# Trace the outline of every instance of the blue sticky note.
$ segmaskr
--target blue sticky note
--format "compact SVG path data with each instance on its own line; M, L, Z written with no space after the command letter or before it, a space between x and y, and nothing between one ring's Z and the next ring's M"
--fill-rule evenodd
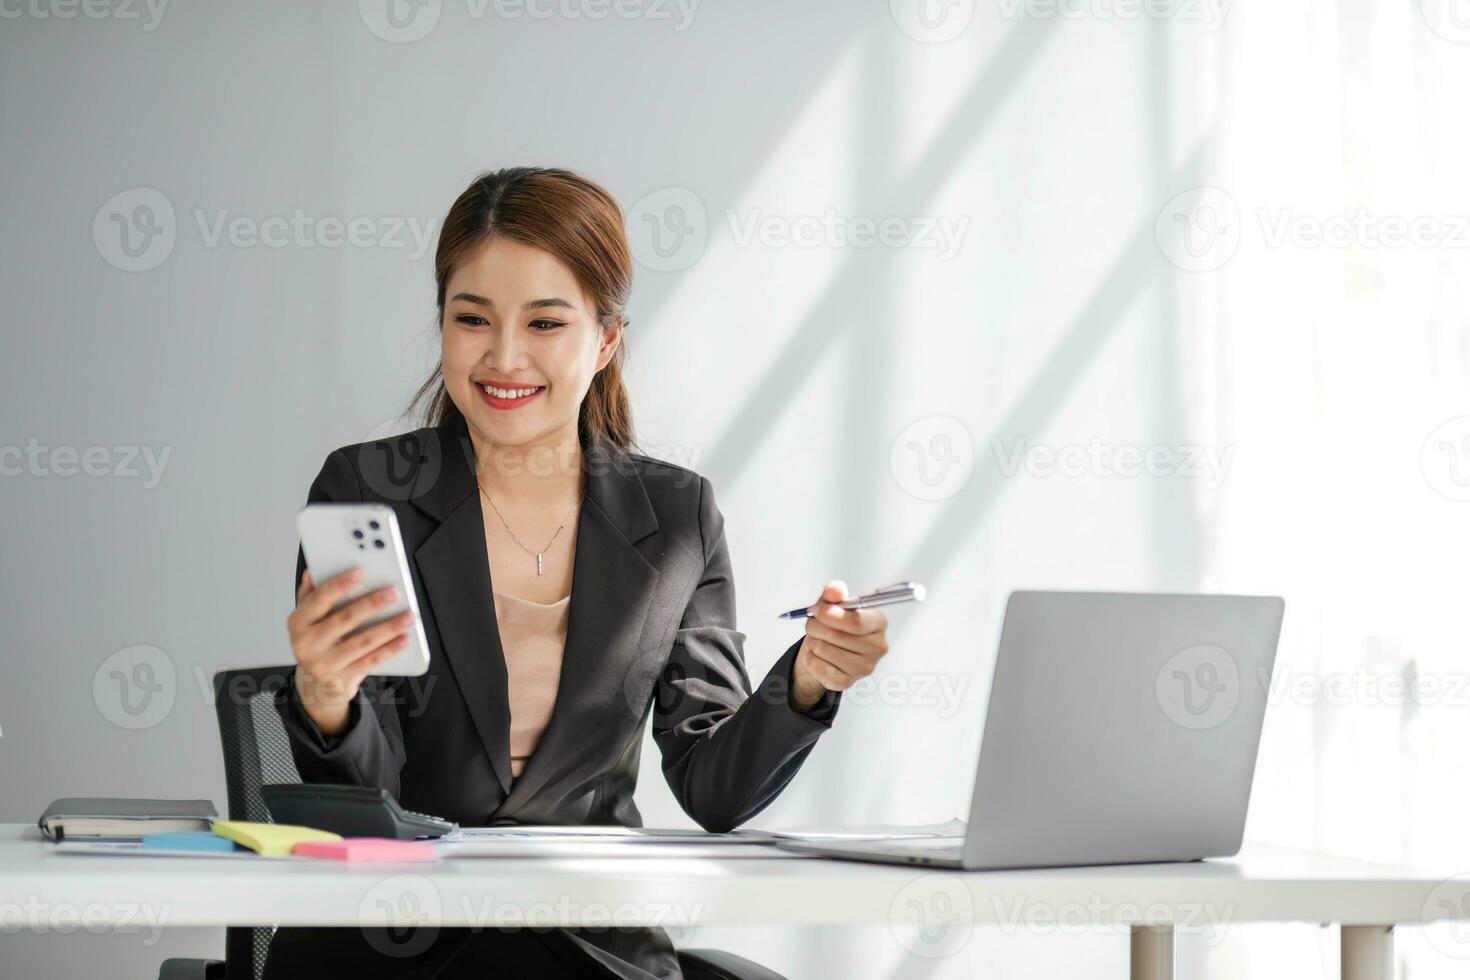
M141 837L143 849L182 850L206 852L233 852L236 848L234 842L207 831L178 831L145 835Z

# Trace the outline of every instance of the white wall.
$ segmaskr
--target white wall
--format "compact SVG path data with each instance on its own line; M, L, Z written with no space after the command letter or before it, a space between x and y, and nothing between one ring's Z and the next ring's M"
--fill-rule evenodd
M571 166L605 183L627 207L640 265L632 306L630 381L643 446L712 476L727 520L752 673L760 674L796 634L773 616L837 576L857 589L911 576L930 586L927 604L894 610L885 686L856 691L798 779L759 822L932 821L964 813L1001 605L1015 586L1282 592L1289 600L1282 663L1310 678L1370 667L1450 678L1467 666L1457 621L1467 517L1443 449L1419 454L1434 427L1466 411L1466 245L1394 249L1271 246L1259 210L1322 219L1360 205L1395 215L1464 215L1466 142L1458 122L1470 49L1437 14L1368 0L1156 4L1156 16L1124 16L1109 4L1000 1L932 6L927 28L910 2L630 4L637 16L594 19L590 0L534 5L433 0L410 25L425 36L389 42L383 4L195 3L61 20L53 0L0 5L0 263L2 447L108 447L107 476L63 475L27 462L0 482L8 684L0 688L0 820L28 821L59 795L225 796L206 678L217 668L283 661L295 546L291 517L325 453L392 420L433 358L432 233L456 193L480 170L519 163ZM1470 861L1456 831L1464 802L1463 705L1415 713L1360 697L1342 706L1285 697L1269 720L1249 835L1391 859ZM1127 946L1122 936L975 933L954 956L924 960L878 930L700 929L694 941L739 950L795 977L1115 976ZM149 946L135 937L0 936L0 978L102 973L147 977L165 955L219 953L220 933L191 929ZM1330 975L1332 937L1304 925L1183 937L1180 976L1232 975L1283 956L1294 977ZM1036 452L1112 454L1158 447L1164 475L1048 474ZM300 209L307 237L278 248L213 239L218 220L291 218ZM166 230L136 261L122 252L115 220L143 205ZM650 744L639 801L650 824L687 823L662 785ZM1208 207L1235 227L1235 250L1183 251L1178 214L1203 236ZM162 690L130 716L110 677L143 659ZM1417 977L1454 967L1443 943L1400 933ZM118 473L115 446L166 453L160 479ZM323 245L321 220L366 221L368 244ZM865 222L884 222L898 244L853 242Z

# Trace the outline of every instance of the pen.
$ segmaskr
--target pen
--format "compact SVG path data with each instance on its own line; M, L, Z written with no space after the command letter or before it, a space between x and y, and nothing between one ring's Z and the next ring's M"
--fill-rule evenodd
M868 608L911 601L920 602L925 598L925 587L921 584L909 581L903 581L876 590L872 592L845 600L838 604L846 609ZM808 606L789 610L778 615L779 619L795 619L810 618L813 614L813 607Z

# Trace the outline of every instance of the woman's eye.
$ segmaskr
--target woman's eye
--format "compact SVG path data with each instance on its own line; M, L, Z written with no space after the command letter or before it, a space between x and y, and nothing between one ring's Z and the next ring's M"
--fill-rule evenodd
M456 317L457 322L463 323L473 326L479 326L483 325L487 322L484 318L474 314L462 314Z
M546 332L564 326L563 322L550 319L539 319L531 322L531 327L539 331Z

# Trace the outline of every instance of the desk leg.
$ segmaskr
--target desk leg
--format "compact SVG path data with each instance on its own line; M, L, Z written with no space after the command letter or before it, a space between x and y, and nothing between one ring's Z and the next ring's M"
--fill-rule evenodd
M1130 941L1130 980L1174 980L1174 931L1172 927L1132 926Z
M1393 980L1394 971L1392 927L1342 926L1341 931L1341 980Z

